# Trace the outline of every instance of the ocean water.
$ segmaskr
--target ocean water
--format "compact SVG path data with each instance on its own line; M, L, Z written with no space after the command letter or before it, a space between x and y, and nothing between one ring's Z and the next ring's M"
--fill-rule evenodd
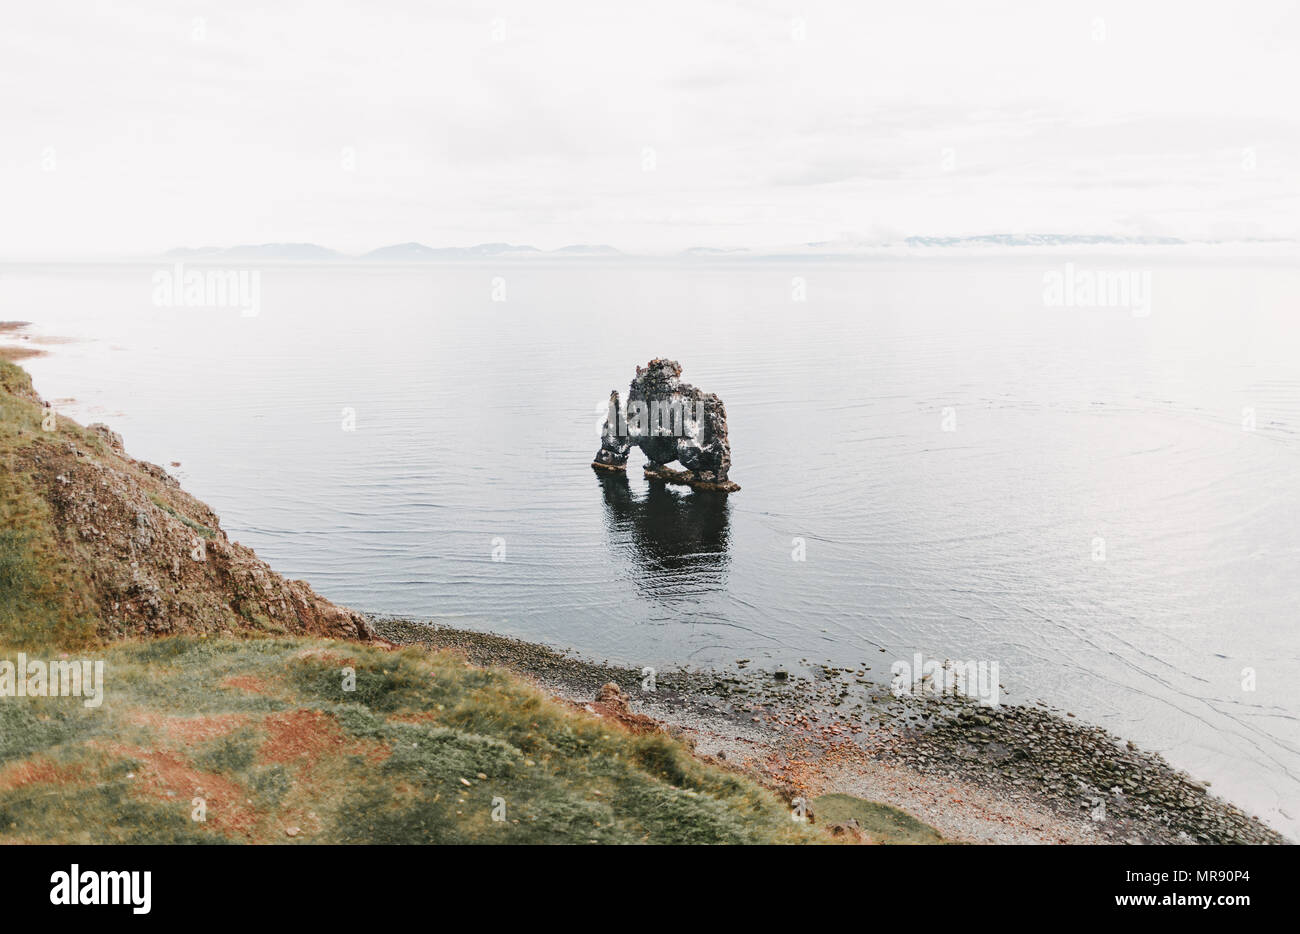
M284 573L349 606L502 632L636 665L823 662L868 664L884 681L893 659L996 660L1006 702L1047 701L1155 750L1294 838L1300 836L1300 643L1296 627L1300 537L1300 267L1283 261L1057 256L708 263L592 260L409 266L313 265L259 267L260 313L250 317L228 307L158 307L152 277L166 265L0 266L0 319L33 321L36 334L75 338L26 363L43 395L70 417L112 425L135 456L165 464L221 515L225 529ZM591 470L606 398L655 355L680 360L685 379L726 401L738 494L723 498L645 482L635 452L626 480ZM1066 265L1150 275L1150 315L1113 307L1059 307L1045 301L1044 277Z

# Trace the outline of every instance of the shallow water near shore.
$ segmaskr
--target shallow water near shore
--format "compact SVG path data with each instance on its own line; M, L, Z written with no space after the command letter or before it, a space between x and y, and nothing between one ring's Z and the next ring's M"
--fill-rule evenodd
M120 430L132 455L173 467L187 490L212 505L229 533L284 573L349 606L520 636L636 666L818 663L867 667L883 682L893 661L925 658L997 662L1005 702L1046 701L1151 748L1293 838L1300 836L1300 643L1295 620L1300 541L1300 329L1294 318L1300 269L1276 262L1044 257L867 261L858 264L581 262L407 266L261 266L259 310L155 307L152 274L167 265L0 266L0 318L33 321L38 334L81 338L24 361L41 393L68 416ZM591 470L606 398L653 355L680 360L686 380L726 401L739 493L728 497L646 482L636 453L626 478ZM1044 305L1044 274L1075 265L1151 272L1152 312Z

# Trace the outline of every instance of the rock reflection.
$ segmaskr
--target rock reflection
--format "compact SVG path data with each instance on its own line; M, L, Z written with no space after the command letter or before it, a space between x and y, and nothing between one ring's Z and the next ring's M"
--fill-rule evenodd
M639 590L647 597L663 603L678 603L724 587L729 563L729 505L726 493L678 490L660 481L649 480L647 494L641 499L635 495L624 472L596 471L604 495L606 526L611 547L631 564L630 575Z

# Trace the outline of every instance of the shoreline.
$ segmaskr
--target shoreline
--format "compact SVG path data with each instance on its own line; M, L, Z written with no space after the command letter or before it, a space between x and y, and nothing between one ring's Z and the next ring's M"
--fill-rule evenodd
M654 691L643 690L640 670L592 662L567 652L505 636L368 614L379 637L398 645L457 650L473 665L506 668L567 701L587 710L605 682L616 683L630 700L634 711L660 722L667 731L686 740L703 760L741 770L789 799L843 793L893 806L932 826L950 841L976 843L1190 844L1286 844L1289 840L1164 761L1099 727L1079 722L1047 707L1022 705L980 706L961 697L894 697L887 688L855 676L853 669L821 668L821 677L776 679L771 673L739 667L712 671L658 671Z

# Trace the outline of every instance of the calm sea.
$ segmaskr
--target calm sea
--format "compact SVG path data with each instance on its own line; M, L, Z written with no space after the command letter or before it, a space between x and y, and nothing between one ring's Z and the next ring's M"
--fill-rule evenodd
M1297 635L1300 547L1300 267L1275 261L1072 256L725 264L585 261L407 266L315 265L257 267L260 311L155 304L155 265L0 266L0 319L34 321L38 334L78 338L26 363L41 393L69 416L121 430L133 455L167 465L222 516L224 528L284 573L349 606L502 632L636 665L824 662L868 664L880 676L897 657L996 661L1010 702L1047 701L1157 751L1293 837L1300 835L1300 639ZM724 499L646 483L635 453L626 482L591 470L606 396L655 355L680 360L686 379L726 401L739 494ZM1149 274L1151 313L1045 302L1045 275L1064 274L1072 270Z

